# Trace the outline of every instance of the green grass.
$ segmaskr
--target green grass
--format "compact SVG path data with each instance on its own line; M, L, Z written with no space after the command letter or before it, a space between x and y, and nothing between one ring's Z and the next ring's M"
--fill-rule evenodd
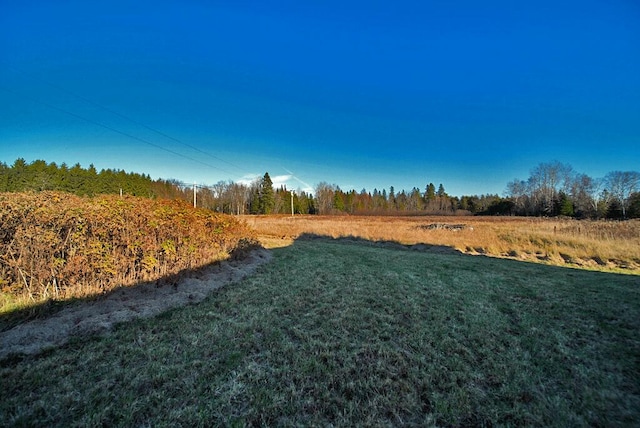
M75 341L37 357L14 358L0 363L0 425L83 426L337 425L342 426L418 425L457 426L638 426L640 419L640 277L591 272L482 257L413 251L348 240L299 240L289 247L274 250L274 260L245 281L219 290L203 303L118 327L110 336Z

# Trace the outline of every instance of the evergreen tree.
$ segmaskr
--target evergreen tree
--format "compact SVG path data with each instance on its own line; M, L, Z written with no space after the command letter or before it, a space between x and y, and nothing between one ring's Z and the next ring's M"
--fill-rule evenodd
M54 179L55 185L56 190L66 190L67 185L67 181L69 177L67 164L63 162L57 169L55 173L55 177Z
M305 192L296 192L294 197L297 198L298 210L299 214L316 214L316 210L314 206L314 200L310 195Z
M30 181L27 185L27 189L36 191L53 190L53 177L49 173L49 168L45 161L41 160L36 160L28 166Z
M436 196L435 190L435 186L433 183L429 183L427 187L426 186L425 198L426 202L432 201L435 200Z
M630 195L629 200L628 218L640 218L640 192L637 192Z
M450 204L448 200L448 197L445 191L443 184L440 184L438 188L437 194L438 206L440 211L447 211L449 207L450 209Z
M356 191L352 189L350 192L346 193L345 198L345 210L348 212L353 214L355 210L355 201L357 197Z
M334 193L333 206L335 210L343 212L345 209L344 193L340 190L339 186Z
M26 190L26 186L28 181L28 174L26 161L22 158L18 158L14 163L11 168L11 172L8 178L8 190L11 192L15 192L22 191Z
M418 211L422 209L422 200L421 196L420 191L417 187L414 187L411 193L409 202L410 206L410 210L414 211Z
M63 190L68 191L77 195L87 195L83 185L83 170L80 164L76 163L75 165L70 168L68 173L69 177L67 181L67 188Z
M260 182L259 209L260 214L271 214L273 211L275 203L275 196L272 181L267 171Z
M574 208L573 203L566 193L560 191L558 199L558 214L564 216L574 216Z
M69 169L64 162L59 166L53 162L49 164L42 160L36 160L28 165L23 158L18 158L11 167L0 168L3 175L0 179L0 191L19 192L31 190L36 191L54 190L67 192L82 196L100 194L117 193L122 189L129 194L147 197L154 197L154 184L149 175L134 173L126 173L122 171L103 170L98 174L92 163L87 170L77 163Z
M408 198L404 190L404 189L394 197L394 208L398 211L406 211L408 206Z
M261 182L256 181L252 185L250 189L249 206L249 214L260 214L260 205L261 193L260 188Z
M0 162L0 192L8 192L10 168L3 162Z
M606 214L606 218L611 219L615 219L620 220L624 218L623 216L623 212L621 203L616 199L613 199L609 204L607 208Z

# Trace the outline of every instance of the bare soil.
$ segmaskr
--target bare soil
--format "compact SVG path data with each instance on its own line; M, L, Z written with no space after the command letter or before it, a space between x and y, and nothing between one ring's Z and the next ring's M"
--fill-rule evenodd
M148 318L170 309L200 302L216 289L239 281L252 273L261 265L271 259L271 253L262 247L246 253L243 258L230 260L214 264L199 272L197 276L183 278L174 283L160 285L152 283L118 289L106 296L90 301L78 302L67 307L47 318L28 321L0 333L0 360L10 355L22 354L33 355L45 350L65 344L72 337L107 333L117 324L137 318Z

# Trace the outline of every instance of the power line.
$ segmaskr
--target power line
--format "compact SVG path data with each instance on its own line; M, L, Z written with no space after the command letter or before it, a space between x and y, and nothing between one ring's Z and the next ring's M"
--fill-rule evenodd
M290 174L292 178L293 178L300 183L306 186L308 190L309 189L313 189L313 187L307 183L303 181L294 175L293 172L292 172L285 168L283 168L284 170Z
M112 131L127 137L141 142L175 155L226 173L231 175L235 174L228 171L205 162L196 159L175 151L151 142L147 140L119 130L113 127L85 117L49 103L17 92L0 85L0 87L6 91L16 95L59 111L87 122L104 128Z
M244 171L242 167L236 165L199 148L184 142L157 129L140 122L114 110L98 103L92 100L46 80L20 69L5 63L5 66L17 72L47 85L59 91L70 95L110 113L153 132L182 145L238 169ZM228 172L221 169L221 171Z

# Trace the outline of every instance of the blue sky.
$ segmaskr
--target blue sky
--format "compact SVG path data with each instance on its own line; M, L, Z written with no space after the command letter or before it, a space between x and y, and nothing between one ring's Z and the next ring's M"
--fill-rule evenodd
M0 18L0 160L10 164L18 157L133 171L160 177L209 184L224 180L243 181L266 172L291 188L305 188L323 181L356 190L425 188L429 182L442 183L451 195L501 193L513 178L525 179L538 163L558 160L596 178L614 170L640 170L640 3L633 0L589 1L413 1L231 2L22 1L6 0Z

